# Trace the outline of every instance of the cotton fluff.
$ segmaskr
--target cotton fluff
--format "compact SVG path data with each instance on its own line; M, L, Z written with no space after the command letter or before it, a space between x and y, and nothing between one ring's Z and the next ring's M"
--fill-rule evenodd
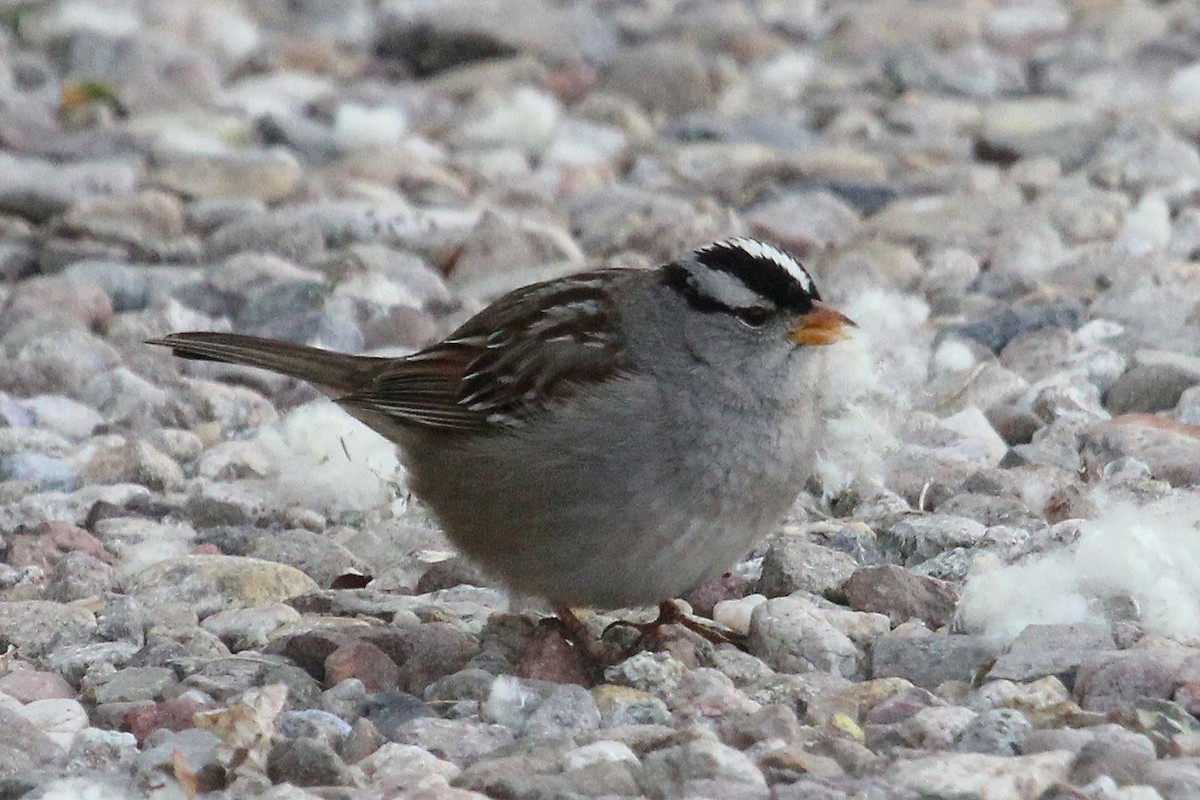
M914 396L926 379L931 336L925 325L929 311L923 299L887 290L868 290L838 307L859 325L849 339L833 345L828 352L825 382L827 389L822 398L823 431L815 472L826 494L832 496L856 480L882 485L887 455L898 446L900 421L914 403Z
M276 481L278 494L289 502L309 508L337 511L361 510L392 501L402 479L395 445L388 441L328 401L318 401L298 408L259 433L255 440L279 467Z
M1200 496L1175 496L1140 507L1126 501L1112 504L1096 520L1084 523L1080 538L1070 547L1010 566L982 558L968 577L958 611L959 621L964 628L1009 641L1030 624L1103 622L1098 600L1126 595L1138 605L1142 623L1149 630L1190 642L1200 642L1200 587L1194 577L1200 573Z

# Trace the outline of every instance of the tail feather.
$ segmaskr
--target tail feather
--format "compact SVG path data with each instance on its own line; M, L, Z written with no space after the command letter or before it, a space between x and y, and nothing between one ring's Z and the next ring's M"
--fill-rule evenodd
M209 332L171 333L146 343L171 348L174 355L184 358L222 362L256 367L304 380L328 391L347 394L365 388L381 364L389 359L345 354L286 342L245 335Z

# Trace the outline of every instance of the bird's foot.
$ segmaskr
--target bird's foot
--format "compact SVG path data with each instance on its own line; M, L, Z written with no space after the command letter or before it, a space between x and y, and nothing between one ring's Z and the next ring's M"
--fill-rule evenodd
M606 627L604 634L615 628L623 627L635 629L639 634L635 647L644 648L653 643L654 638L658 636L661 628L667 625L676 624L681 626L714 644L732 644L742 649L747 645L744 636L713 621L693 614L685 601L673 599L662 601L659 605L659 614L655 620L644 623L621 620L614 621Z
M731 644L745 650L746 643L744 636L713 621L695 615L688 604L681 600L668 600L660 603L658 617L648 623L619 620L610 623L598 638L570 607L557 604L553 607L557 623L564 637L577 648L586 669L597 682L603 679L604 669L614 665L642 650L660 649L669 638L663 635L663 629L670 625L678 625L713 644ZM631 644L627 636L623 644L608 637L609 631L622 628L635 630L638 634Z
M595 636L570 606L555 604L553 608L555 616L564 636L578 648L588 666L593 672L602 673L604 668L616 664L625 657L623 649Z

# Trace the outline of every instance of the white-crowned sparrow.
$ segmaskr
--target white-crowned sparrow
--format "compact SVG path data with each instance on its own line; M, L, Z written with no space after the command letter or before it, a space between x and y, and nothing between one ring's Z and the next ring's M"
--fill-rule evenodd
M528 286L503 296L435 345L399 359L353 356L283 342L223 333L177 333L152 341L182 356L262 367L313 383L353 415L402 447L414 495L429 505L453 542L481 566L514 589L566 606L626 607L672 598L723 570L771 531L792 504L811 468L820 428L818 394L824 379L819 347L845 337L849 319L821 302L811 277L795 259L769 244L740 238L711 244L655 270L604 269Z

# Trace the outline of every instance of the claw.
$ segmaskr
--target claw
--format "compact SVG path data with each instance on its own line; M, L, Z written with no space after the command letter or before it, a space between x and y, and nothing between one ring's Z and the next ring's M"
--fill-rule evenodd
M667 600L660 603L658 617L651 622L641 623L624 620L617 620L609 624L605 629L604 634L617 627L628 627L639 631L637 646L641 646L646 638L655 634L662 626L676 623L715 644L731 644L744 650L746 644L744 636L713 621L694 615L684 602L679 600Z

